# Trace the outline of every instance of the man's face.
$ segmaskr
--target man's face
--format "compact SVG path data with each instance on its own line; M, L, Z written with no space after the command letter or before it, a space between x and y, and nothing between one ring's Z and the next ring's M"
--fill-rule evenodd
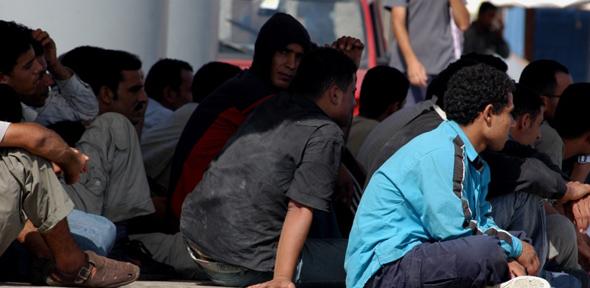
M113 101L111 107L110 111L103 111L106 112L117 112L127 117L132 123L136 127L140 126L143 127L144 115L147 105L147 97L144 90L143 74L141 70L125 70L121 72L123 80L120 81Z
M175 90L176 94L176 99L173 104L174 110L179 108L187 103L192 102L192 87L193 75L191 71L187 70L181 70L181 83L177 90Z
M495 114L492 113L491 120L491 130L488 136L489 141L488 146L491 150L498 151L502 150L508 138L509 133L514 121L511 113L514 107L513 104L513 97L512 93L508 93L508 103L499 113Z
M481 15L479 19L479 20L483 27L487 28L487 29L491 30L494 22L496 19L496 15L497 11L495 10L489 10Z
M42 67L41 73L39 75L39 80L33 93L29 95L21 95L21 101L29 106L36 107L42 107L45 103L48 96L50 87L55 83L52 76L47 70L47 62L43 56L37 56L36 59Z
M355 82L356 84L356 75L354 75L353 80L343 92L341 89L342 96L342 100L335 111L335 115L332 115L332 118L342 127L346 129L351 125L353 114L354 108L356 104L354 95L356 87Z
M20 55L17 59L16 64L13 69L9 74L0 74L0 82L9 86L17 93L21 95L29 95L33 94L40 79L40 75L42 68L39 62L36 60L34 52L31 47L28 51Z
M516 139L520 144L527 145L532 145L538 140L542 137L541 132L541 126L544 120L543 114L544 112L544 107L541 107L539 113L534 118L530 116L530 121L528 127L523 127L520 139Z
M554 90L553 95L542 95L544 100L545 110L545 119L553 119L555 112L557 106L559 102L559 99L563 93L563 92L569 85L573 83L571 75L562 72L558 72L555 74L556 86Z
M280 89L287 89L294 76L299 65L304 52L303 48L301 45L294 43L287 45L285 49L281 50L275 52L272 59L271 70L271 81L274 86Z

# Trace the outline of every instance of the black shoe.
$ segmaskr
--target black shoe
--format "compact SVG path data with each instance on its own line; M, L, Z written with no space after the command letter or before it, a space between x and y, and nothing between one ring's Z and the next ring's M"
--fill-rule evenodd
M159 280L168 280L178 278L175 269L171 266L154 260L152 255L142 242L138 240L128 240L122 240L116 243L109 257L115 259L132 263L140 267L140 275L139 280L146 280L150 281Z

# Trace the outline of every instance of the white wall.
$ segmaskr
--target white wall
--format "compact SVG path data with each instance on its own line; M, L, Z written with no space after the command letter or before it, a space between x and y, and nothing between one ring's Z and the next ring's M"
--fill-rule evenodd
M131 52L139 56L143 63L143 68L146 73L153 63L160 58L176 58L189 62L196 70L203 64L214 59L217 49L217 29L219 13L218 1L202 0L54 0L50 1L40 0L0 0L0 20L12 20L32 28L41 28L49 32L56 42L59 55L81 45L90 45Z

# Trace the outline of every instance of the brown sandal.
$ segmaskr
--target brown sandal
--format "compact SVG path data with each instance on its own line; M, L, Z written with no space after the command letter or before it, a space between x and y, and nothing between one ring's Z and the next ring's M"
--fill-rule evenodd
M114 260L98 255L91 251L85 251L88 261L86 265L81 268L75 276L69 275L59 272L52 273L47 279L47 284L53 286L68 286L91 287L117 287L125 285L135 281L139 276L140 271L139 267L133 264Z

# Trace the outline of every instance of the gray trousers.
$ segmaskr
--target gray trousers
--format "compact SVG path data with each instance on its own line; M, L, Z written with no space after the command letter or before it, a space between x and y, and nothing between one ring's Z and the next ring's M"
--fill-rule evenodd
M532 193L519 192L515 192L495 197L489 200L492 205L492 215L494 220L499 227L508 231L524 231L532 241L532 244L539 258L541 267L543 267L548 257L549 247L547 233L547 225L546 214L544 208L544 199Z
M150 191L146 176L138 138L133 126L123 115L116 113L106 113L97 117L86 130L76 145L81 152L89 156L88 169L87 173L82 174L79 182L72 185L63 185L78 209L90 213L104 216L113 222L117 222L153 213L155 209L151 200Z
M41 233L49 230L65 218L72 210L74 205L68 196L64 191L49 162L41 158L20 150L6 149L0 149L0 255L14 241L24 226L25 220L30 220Z

